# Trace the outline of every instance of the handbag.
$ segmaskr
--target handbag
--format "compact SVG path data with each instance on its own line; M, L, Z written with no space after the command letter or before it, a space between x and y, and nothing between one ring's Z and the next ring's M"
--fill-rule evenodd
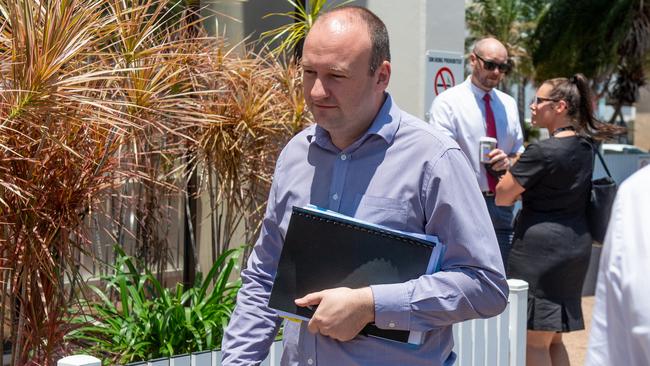
M588 204L586 212L588 227L593 240L602 244L604 240L608 225L614 200L616 195L617 185L612 176L600 152L595 147L595 151L608 176L593 180L592 179L590 200Z

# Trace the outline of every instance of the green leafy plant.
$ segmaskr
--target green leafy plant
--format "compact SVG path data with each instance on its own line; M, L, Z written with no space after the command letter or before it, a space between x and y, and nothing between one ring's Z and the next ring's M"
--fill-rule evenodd
M86 304L83 314L78 314L72 321L83 325L69 334L68 338L89 346L88 350L95 355L119 364L217 348L234 307L237 293L241 285L241 279L229 280L237 266L237 259L242 249L230 249L220 256L203 280L199 274L193 287L185 288L179 283L173 291L164 287L149 270L139 273L134 259L126 255L122 249L116 246L117 264L113 274L102 278L106 283L106 290L90 286L97 299Z
M293 11L282 13L270 13L264 17L275 16L281 16L289 18L292 22L274 29L261 33L261 40L269 44L279 43L271 52L277 55L296 50L304 39L318 17L321 13L331 7L327 0L310 0L304 4L301 2L293 0L287 0L288 3L294 7ZM347 0L336 5L333 7L339 7L351 2L351 0Z

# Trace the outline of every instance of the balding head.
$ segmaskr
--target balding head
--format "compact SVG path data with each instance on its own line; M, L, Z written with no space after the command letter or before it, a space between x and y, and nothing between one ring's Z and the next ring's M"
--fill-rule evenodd
M472 52L482 57L486 57L484 55L488 53L498 56L503 59L507 59L508 55L506 47L502 43L496 39L491 37L487 37L480 40L476 42Z
M372 76L383 61L390 61L391 57L390 54L389 39L386 27L382 20L369 10L363 7L355 6L343 6L327 11L318 17L312 28L319 26L319 23L326 24L334 22L338 24L348 24L361 22L365 25L371 42L371 55L369 68Z

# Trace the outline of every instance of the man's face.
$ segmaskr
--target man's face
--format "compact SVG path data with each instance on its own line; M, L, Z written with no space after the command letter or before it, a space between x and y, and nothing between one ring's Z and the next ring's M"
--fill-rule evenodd
M333 142L338 148L345 148L363 134L369 126L383 103L383 93L387 85L390 74L390 65L386 62L380 66L373 76L369 74L371 43L366 26L360 22L350 22L347 18L333 16L317 24L310 32L305 42L302 59L304 75L304 93L306 102L312 113L317 124L329 132Z
M472 82L484 91L488 91L498 86L499 82L503 79L506 73L496 66L493 70L489 70L486 67L486 62L502 65L507 63L508 59L507 53L505 50L498 47L488 47L478 50L470 55L470 61L472 68Z

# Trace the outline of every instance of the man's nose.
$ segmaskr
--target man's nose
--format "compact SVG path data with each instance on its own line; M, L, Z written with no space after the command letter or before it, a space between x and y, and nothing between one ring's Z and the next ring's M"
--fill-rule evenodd
M327 88L326 87L320 78L316 78L312 87L310 91L310 96L314 99L322 99L327 98L328 94Z

